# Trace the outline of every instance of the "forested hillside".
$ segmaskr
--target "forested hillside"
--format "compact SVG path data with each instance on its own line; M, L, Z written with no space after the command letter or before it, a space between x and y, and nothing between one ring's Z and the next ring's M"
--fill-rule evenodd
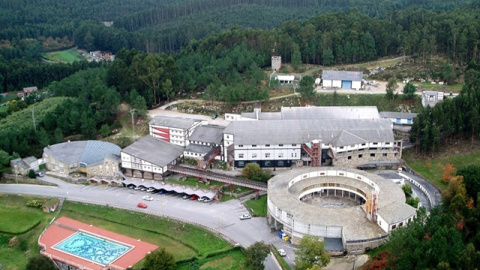
M472 0L444 1L440 0L381 0L377 1L365 0L212 0L179 0L175 1L159 0L94 0L80 1L66 0L62 1L50 0L37 1L33 0L6 0L0 2L0 39L12 41L25 38L52 37L67 37L83 47L91 49L109 50L115 52L123 48L135 48L148 52L170 52L179 50L193 38L200 39L212 33L228 29L234 26L267 29L278 27L287 20L296 19L302 22L316 14L354 9L364 14L381 18L393 18L395 11L411 8L439 11L447 11L457 7L467 7L476 2ZM114 21L113 27L108 28L102 25L102 21Z

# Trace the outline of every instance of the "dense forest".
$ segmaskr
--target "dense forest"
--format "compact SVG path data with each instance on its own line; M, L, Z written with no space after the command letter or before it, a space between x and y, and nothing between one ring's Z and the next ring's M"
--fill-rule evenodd
M440 54L445 56L455 68L479 59L480 26L479 9L467 8L460 8L448 12L442 11L438 12L421 9L412 9L393 11L388 17L371 17L356 11L342 12L317 15L303 22L296 20L284 22L280 27L269 30L236 27L215 33L197 41L193 39L188 44L176 46L173 50L182 49L170 55L175 63L176 69L170 80L176 92L205 91L210 84L209 91L218 92L218 88L243 80L250 70L254 73L261 69L269 66L272 51L282 56L284 62L299 62L323 65L358 63L387 56L410 55L417 61L427 63L432 56ZM66 70L75 71L91 67L85 64L75 64L68 68L63 65L58 65L62 72L54 72L55 66L45 67L29 60L39 61L43 52L39 40L19 39L10 42L0 50L0 68L2 72L0 79L0 91L8 91L31 85L44 86L51 82L72 74ZM76 44L84 48L117 51L133 48L124 36L116 34L117 30L92 22L82 22L75 29L72 34ZM154 34L151 38L152 44L159 45L165 36ZM158 97L147 97L150 106L157 104ZM151 49L153 45L149 49L144 46L134 50L145 53ZM233 101L246 100L242 94L229 100ZM240 50L248 55L233 56ZM41 77L28 75L41 72ZM228 100L224 94L219 100ZM168 95L163 95L163 100L168 99Z

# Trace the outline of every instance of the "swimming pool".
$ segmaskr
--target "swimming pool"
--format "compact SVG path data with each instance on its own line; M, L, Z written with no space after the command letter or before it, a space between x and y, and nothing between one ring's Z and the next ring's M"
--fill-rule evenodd
M53 248L72 255L103 265L109 264L117 259L130 250L132 247L124 244L120 244L109 240L100 238L83 232L78 232L52 247Z

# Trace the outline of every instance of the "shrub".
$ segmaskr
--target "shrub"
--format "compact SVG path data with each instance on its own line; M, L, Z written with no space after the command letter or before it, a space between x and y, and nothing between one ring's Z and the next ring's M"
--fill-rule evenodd
M28 177L32 179L36 178L36 175L34 171L32 170L31 169L28 173Z

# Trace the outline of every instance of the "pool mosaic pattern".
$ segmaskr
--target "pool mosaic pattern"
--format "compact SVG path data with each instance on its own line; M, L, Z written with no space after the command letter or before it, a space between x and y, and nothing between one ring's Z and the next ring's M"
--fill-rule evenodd
M82 232L78 232L70 237L54 246L53 248L72 255L103 265L108 265L120 257L132 248L129 246L123 245L104 239L93 236Z

